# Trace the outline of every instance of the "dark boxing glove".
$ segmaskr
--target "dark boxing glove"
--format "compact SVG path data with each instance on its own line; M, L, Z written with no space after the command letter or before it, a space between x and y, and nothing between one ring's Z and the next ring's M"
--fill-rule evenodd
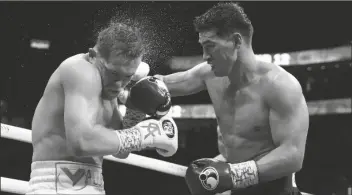
M211 195L224 192L228 190L235 189L239 189L258 184L259 182L257 166L254 160L233 164L223 162L212 159L204 159L197 160L191 163L187 170L185 178L192 195Z
M203 158L205 159L200 159L192 162L187 169L185 178L189 189L190 189L192 195L213 195L217 193L221 193L230 189L232 189L233 184L232 183L232 179L230 173L230 168L229 164L222 162L209 158Z
M171 97L169 92L164 82L163 82L155 77L151 76L146 77L141 79L136 84L131 87L127 100L126 107L129 103L134 108L148 115L159 118L166 115L169 111L171 107Z

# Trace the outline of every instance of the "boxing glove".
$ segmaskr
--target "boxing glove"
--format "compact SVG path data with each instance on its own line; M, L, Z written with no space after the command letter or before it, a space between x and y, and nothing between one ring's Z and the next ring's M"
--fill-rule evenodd
M171 97L169 92L165 84L160 80L156 78L151 76L146 77L141 79L136 84L132 86L128 94L126 108L129 104L132 109L136 109L150 116L158 118L165 116L169 111L171 107Z
M178 130L173 118L166 116L159 119L150 118L140 122L132 128L123 130L117 130L115 131L120 141L119 148L115 156L121 156L121 154L128 153L132 151L138 151L142 150L146 148L151 148L156 149L159 154L163 156L167 157L171 156L175 154L178 148Z
M204 158L192 162L188 168L185 175L186 182L192 194L193 195L210 195L224 192L228 190L245 188L259 183L258 171L256 163L252 160L244 162L232 164L227 163L223 162L213 159Z
M159 119L148 119L139 123L136 125L140 130L142 139L141 144L142 149L147 148L155 148L157 152L161 155L165 157L169 157L175 154L178 148L178 129L173 119L169 116L165 116Z
M130 81L127 85L124 90L123 90L119 93L118 98L119 102L123 104L126 104L129 93L130 88L137 82L141 79L145 77L149 74L150 70L150 66L146 63L145 62L141 62L136 70L135 74L132 77Z
M149 74L150 70L150 68L148 64L144 62L141 62L136 70L135 74L132 77L130 81L125 88L125 89L120 92L117 99L120 103L125 104L126 104L130 89L136 82L145 77ZM139 111L130 106L127 107L125 118L124 116L122 123L124 128L129 128L133 126L137 123L141 121L145 118L145 113ZM113 154L114 157L122 159L126 159L129 155L129 151L125 153Z
M205 159L200 159L192 162L187 169L185 179L189 189L190 189L192 195L213 195L216 193L221 193L233 188L231 173L229 164L222 162L209 158L203 158Z

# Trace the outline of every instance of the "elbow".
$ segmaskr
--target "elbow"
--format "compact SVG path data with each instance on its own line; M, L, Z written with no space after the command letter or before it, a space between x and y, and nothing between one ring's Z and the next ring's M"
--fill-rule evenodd
M292 172L297 172L301 170L303 165L304 154L303 153L299 151L296 151L294 152L292 157L293 157L291 162L292 162L291 166Z
M292 171L290 172L294 173L299 172L302 168L302 164L304 163L298 162L294 162L293 166L292 167Z
M85 151L81 145L79 144L74 144L76 145L72 145L71 150L73 152L71 152L74 157L81 157L85 156Z
M89 151L87 142L84 138L83 136L76 136L72 139L67 139L70 140L67 144L68 144L71 155L75 157L83 157L88 155Z
M80 157L85 156L86 151L85 148L84 143L81 141L78 140L68 143L71 155L75 157Z

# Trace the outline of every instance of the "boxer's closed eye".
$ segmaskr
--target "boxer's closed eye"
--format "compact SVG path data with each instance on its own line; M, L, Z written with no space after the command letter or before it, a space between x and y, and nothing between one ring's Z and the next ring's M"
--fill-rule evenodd
M135 74L133 74L125 76L126 78L130 78Z

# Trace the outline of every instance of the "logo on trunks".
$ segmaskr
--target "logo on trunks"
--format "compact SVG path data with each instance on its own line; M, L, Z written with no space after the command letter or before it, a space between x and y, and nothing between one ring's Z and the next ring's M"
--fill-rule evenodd
M160 136L161 134L160 129L158 125L158 124L150 122L148 125L149 126L143 126L141 127L147 128L148 133L149 134L145 135L144 139L145 139L150 136L154 136L152 137L156 136L154 134L155 132L159 134Z
M102 186L102 176L96 174L90 170L85 168L80 168L80 164L70 163L57 163L56 166L56 189L58 193L60 192L64 192L67 190L72 190L76 191L84 189L87 185L98 186Z
M218 173L216 169L212 167L207 167L201 172L199 176L199 180L200 180L202 185L205 189L210 191L215 189L217 186L219 182L219 177Z
M174 126L172 122L168 120L164 120L162 123L162 126L165 133L169 138L173 138L175 135L175 131Z

